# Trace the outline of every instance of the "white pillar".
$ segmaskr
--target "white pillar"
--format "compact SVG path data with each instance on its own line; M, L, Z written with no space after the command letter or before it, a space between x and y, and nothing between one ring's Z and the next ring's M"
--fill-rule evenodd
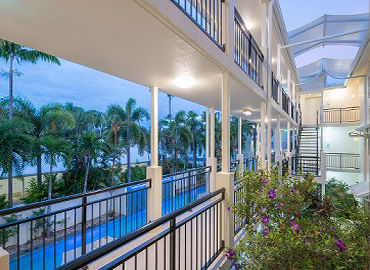
M262 169L266 169L266 121L265 123L266 115L266 103L262 102L261 103L261 108L260 106L261 114L261 119L260 126L261 124L260 131L260 156L259 158Z
M230 102L229 79L229 74L227 73L223 73L222 86L222 172L226 173L230 172Z
M281 152L282 154L281 147L281 123L280 114L279 114L277 119L276 136L276 151L275 162L279 162L279 172L281 171L282 165L282 161Z
M291 121L287 120L287 153L291 154L290 153L291 151L290 144L290 130L291 132L290 122Z
M293 155L295 153L296 147L295 143L296 141L296 129L295 126L292 130L293 135L292 138L292 151L291 151Z
M238 163L238 180L243 175L244 169L244 156L242 153L242 119L239 115L238 122L238 153L237 157Z
M271 105L271 100L269 100L267 104L267 117L268 121L267 126L267 158L268 170L270 170L272 165L271 155L272 149L271 145L272 137L271 129L272 129L271 110L272 110Z
M151 166L146 168L146 177L151 180L151 188L147 190L148 210L148 220L153 221L161 217L162 213L162 167L158 165L158 87L151 87L151 151Z
M323 197L325 194L325 186L327 181L326 180L327 176L326 171L326 154L322 149L320 152L320 170L321 176L322 192L323 190L322 195Z
M210 191L212 192L216 190L216 183L217 163L217 159L215 156L215 108L211 106L210 111L210 143L209 156L207 166L211 166L212 170L210 176Z
M210 156L209 147L209 138L210 134L209 129L210 129L209 120L209 109L207 106L206 111L206 133L205 135L206 139L205 143L206 161L206 166L211 166L209 160ZM206 191L209 192L210 192L210 182L211 180L209 176L206 180Z
M279 44L281 43L277 44L277 79L281 82L282 82L281 77L281 44Z
M9 270L9 253L7 251L0 247L0 269L5 270Z
M230 204L233 204L234 196L234 181L232 173L230 173L230 106L230 99L229 78L229 74L223 72L222 81L222 147L222 171L216 174L217 189L221 188L225 188L224 211L223 210L224 215L223 238L225 242L225 246L234 246L234 221L232 212L228 211L227 208Z

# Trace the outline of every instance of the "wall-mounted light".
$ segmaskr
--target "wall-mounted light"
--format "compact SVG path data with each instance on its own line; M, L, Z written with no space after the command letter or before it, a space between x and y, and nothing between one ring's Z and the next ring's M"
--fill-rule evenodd
M266 115L265 119L265 123L268 123L268 117Z
M193 78L189 77L181 77L177 78L174 82L179 88L190 88L194 86L195 84L195 80Z
M250 115L252 115L252 111L248 109L244 109L243 111L243 115L244 114L249 116Z

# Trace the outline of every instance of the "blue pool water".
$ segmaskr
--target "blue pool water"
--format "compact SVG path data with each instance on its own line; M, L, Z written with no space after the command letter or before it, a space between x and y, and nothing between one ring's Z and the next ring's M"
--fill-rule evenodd
M146 201L141 208L127 206L127 212L131 214L94 228L88 230L86 236L87 250L90 251L93 245L94 250L99 247L99 235L103 245L107 237L109 242L113 238L117 238L133 231L145 225L146 223ZM50 270L60 266L65 263L63 256L67 251L69 261L74 258L74 250L76 250L76 257L81 256L82 235L80 233L69 237L65 240L63 239L55 244L46 245L44 250L41 248L33 251L32 256L32 269L38 270L43 269ZM189 200L193 201L197 199L198 196L206 191L205 184L189 192L185 192L175 196L172 194L166 194L166 200L162 202L162 214L165 215L188 204ZM19 257L19 269L26 270L31 269L31 254L29 253ZM18 263L17 258L10 261L10 270L17 270ZM141 188L139 185L131 188L136 189Z

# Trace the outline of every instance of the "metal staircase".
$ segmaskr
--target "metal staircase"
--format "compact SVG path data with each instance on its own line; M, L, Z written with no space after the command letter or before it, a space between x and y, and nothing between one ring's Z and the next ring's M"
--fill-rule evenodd
M320 169L320 162L319 151L320 147L319 142L319 126L302 126L299 130L297 141L297 151L296 155L293 159L292 166L292 174L305 174L309 173L315 175L315 176L319 175Z

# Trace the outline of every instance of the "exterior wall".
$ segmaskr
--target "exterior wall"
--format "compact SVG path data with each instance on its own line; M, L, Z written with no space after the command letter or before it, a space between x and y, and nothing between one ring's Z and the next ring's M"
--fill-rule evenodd
M321 99L321 97L316 95L311 95L313 96L307 95L302 95L301 98L302 119L302 124L305 125L316 125L317 121L317 111L320 111Z
M327 171L327 179L335 178L335 179L345 183L348 185L353 185L362 181L360 179L360 174L355 172L347 172L331 171Z
M347 153L358 154L360 153L359 138L355 137L350 137L349 132L353 130L357 126L344 126L340 127L323 127L323 148L326 153Z

